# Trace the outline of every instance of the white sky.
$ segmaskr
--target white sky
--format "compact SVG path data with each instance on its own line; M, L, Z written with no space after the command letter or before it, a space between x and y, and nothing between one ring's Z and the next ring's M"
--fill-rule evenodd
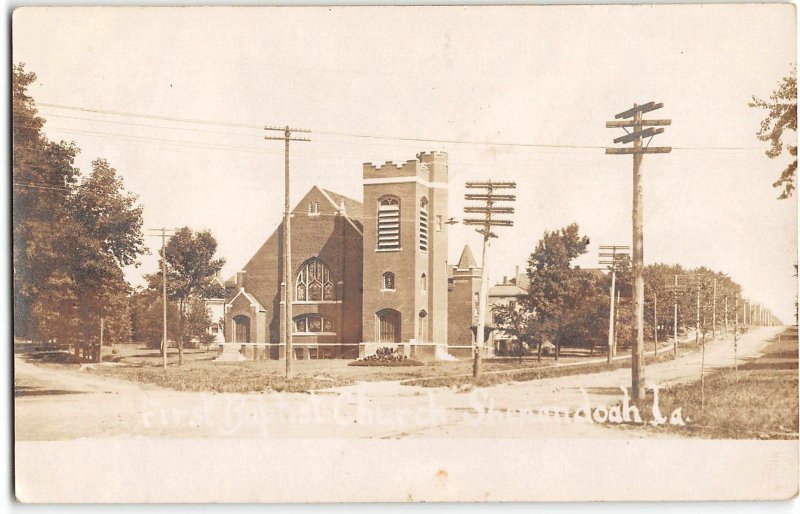
M256 125L289 125L311 129L313 142L296 144L292 156L294 203L314 184L360 199L362 163L412 159L419 150L445 150L450 155L450 216L462 217L464 181L492 178L519 181L514 229L502 229L492 248L491 279L499 280L523 265L544 231L577 222L593 242L581 265L595 267L597 244L629 244L631 231L631 156L606 156L601 148L623 132L605 129L604 122L636 102L659 101L666 106L648 116L674 120L652 145L676 147L671 154L644 157L645 261L707 266L727 272L745 287L745 294L769 306L786 321L793 317L797 281L792 275L797 256L797 202L775 200L778 191L771 187L785 163L765 157L766 144L754 138L764 113L746 106L751 94L767 97L796 60L795 13L792 5L313 8L30 8L13 12L13 59L39 75L30 91L39 103ZM100 114L40 106L50 138L75 141L82 151L77 164L86 172L95 157L107 158L123 177L128 190L140 195L146 228L184 226L211 230L220 243L219 254L227 259L226 277L242 267L279 223L283 201L283 144L264 140L261 130ZM550 148L397 141L326 135L324 131L431 139L583 146L596 148ZM465 242L479 255L480 236L458 224L450 233L450 260L455 262ZM127 275L134 285L156 268L156 255L148 255Z

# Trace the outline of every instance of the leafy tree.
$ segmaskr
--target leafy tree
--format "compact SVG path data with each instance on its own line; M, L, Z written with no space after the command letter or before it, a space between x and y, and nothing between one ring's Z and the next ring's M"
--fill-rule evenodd
M21 64L14 66L12 77L13 141L13 234L15 335L75 345L76 354L99 339L100 318L104 318L106 340L110 342L127 340L130 336L130 319L127 300L128 288L121 267L135 263L137 255L145 250L141 230L141 207L136 205L136 197L125 193L122 182L106 161L99 159L93 162L91 173L80 182L80 171L73 166L78 149L71 143L49 141L41 132L45 121L38 116L34 101L26 90L37 77Z
M213 341L213 337L208 331L212 322L210 313L202 298L192 298L189 302L187 311L186 322L186 339L189 344L195 345L207 346Z
M132 332L132 337L134 341L146 343L149 348L156 349L161 347L163 332L163 309L162 296L160 292L152 289L142 289L134 292L130 298L130 305ZM178 309L176 305L168 302L167 322L168 340L176 340L178 333Z
M516 339L517 343L517 353L520 363L523 355L523 347L526 343L530 344L535 341L536 329L536 321L535 313L521 305L495 304L492 308L492 314L499 326L503 331ZM539 360L541 355L539 352Z
M105 318L106 340L110 343L131 340L131 322L128 297L130 288L124 278L122 267L136 263L136 256L146 250L142 232L142 208L136 204L137 197L124 191L122 180L104 159L97 159L92 164L92 173L82 181L73 198L74 214L76 229L73 234L74 250L71 254L76 280L80 292L78 304L82 330L82 341L96 341L101 317Z
M676 273L680 274L674 266L659 263L645 266L643 271L644 279L645 297L644 308L645 338L652 334L655 340L655 326L664 327L662 330L666 335L672 333L666 327L671 326L674 314L674 296L672 291ZM662 333L658 333L658 339L663 341ZM654 319L657 313L659 319Z
M587 271L572 266L572 262L579 256L586 253L590 238L580 235L578 225L574 223L559 230L546 232L529 258L527 271L530 281L529 295L526 302L531 310L535 310L542 332L552 339L556 347L555 358L558 359L562 341L584 337L592 330L588 327L595 324L597 315L603 311L597 300L598 295L602 295L601 287L594 275ZM541 354L541 343L536 356L540 359Z
M12 170L13 190L12 205L13 253L14 332L15 336L70 342L77 327L77 322L74 301L78 294L73 278L63 267L63 256L71 250L67 240L73 227L70 221L70 199L80 174L73 162L79 150L72 144L51 142L40 132L45 121L38 116L34 100L27 93L27 87L36 80L36 74L25 71L24 63L13 66L12 79Z
M785 130L788 129L796 133L797 129L797 99L796 66L793 66L789 74L781 80L777 88L770 96L768 101L762 100L754 96L748 106L768 110L766 118L762 122L757 136L760 141L768 141L771 145L766 154L769 158L775 158L782 154L784 147L783 138ZM795 179L797 167L797 145L785 144L789 154L794 158L783 171L777 181L773 183L773 187L783 188L779 198L784 199L791 197L795 188Z
M183 227L172 236L166 245L167 285L169 299L177 300L179 313L178 334L179 364L182 364L184 344L189 340L185 325L189 301L193 298L206 298L218 293L215 288L220 287L212 280L225 263L223 258L213 258L217 248L217 241L209 231L192 232L191 228ZM147 277L151 288L161 291L161 273L155 273Z

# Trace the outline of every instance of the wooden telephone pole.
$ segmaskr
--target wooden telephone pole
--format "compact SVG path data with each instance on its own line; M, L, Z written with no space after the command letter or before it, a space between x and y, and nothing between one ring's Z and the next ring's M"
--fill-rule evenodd
M472 225L481 226L475 230L483 236L482 260L481 265L481 278L473 366L473 379L477 379L481 372L481 354L485 348L485 322L488 299L488 252L491 238L499 237L492 231L492 227L500 226L509 227L513 226L513 221L506 219L495 219L492 215L501 214L514 214L514 208L506 206L494 206L499 202L514 202L517 196L509 194L498 194L496 190L516 189L516 182L494 182L490 180L486 182L466 182L466 189L482 189L482 192L465 194L465 200L481 202L483 205L464 206L464 213L482 215L482 218L467 218L462 222L466 225Z
M651 102L641 105L635 104L632 108L615 115L615 121L606 122L606 128L622 128L627 134L614 139L614 143L633 143L633 147L617 148L606 148L606 154L615 155L633 155L633 191L632 214L633 249L632 258L634 283L633 306L633 321L634 343L632 347L632 400L637 403L644 399L644 369L643 316L644 310L643 247L643 190L641 182L641 165L644 154L665 153L671 152L671 147L649 147L654 136L664 132L664 128L652 128L658 126L666 126L671 124L671 120L666 119L654 120L642 120L642 114L664 107L662 103ZM648 138L647 145L643 145L643 138Z
M607 348L607 361L610 365L612 358L616 353L615 320L615 290L616 286L615 282L617 265L618 258L627 253L630 248L629 246L611 245L601 245L598 249L606 251L599 253L600 260L598 264L610 266L611 274L610 299L609 326ZM607 250L611 250L610 254Z
M167 235L174 235L174 231L162 227L157 229L148 229L156 233L150 235L157 235L161 237L162 241L161 260L162 282L162 305L163 309L162 340L162 346L161 346L163 365L163 370L167 372L167 355L168 343L167 320L168 305L167 296L167 277L166 254L166 239Z
M264 136L266 140L277 140L284 141L285 151L285 170L284 178L285 184L283 234L283 252L284 311L283 338L285 345L285 370L287 378L291 378L292 374L293 347L292 343L293 323L292 314L293 288L291 279L292 275L291 246L290 181L290 151L290 141L311 141L307 138L292 137L292 132L310 133L309 130L290 128L289 126L283 127L274 127L264 126L265 131L284 131L283 137Z
M674 277L674 284L670 285L667 285L667 291L673 294L674 311L673 314L673 344L675 357L677 357L678 351L678 299L680 293L684 292L685 288L683 286L679 286L677 273Z

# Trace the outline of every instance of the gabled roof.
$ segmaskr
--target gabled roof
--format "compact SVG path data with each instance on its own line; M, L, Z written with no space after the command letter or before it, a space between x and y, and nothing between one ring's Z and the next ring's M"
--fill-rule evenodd
M488 295L491 297L514 297L523 296L527 294L526 290L516 285L512 284L498 284L489 288Z
M361 221L363 214L363 207L362 203L340 194L320 188L331 199L334 206L338 209L341 204L344 204L346 216L354 220Z
M242 287L237 294L227 303L231 304L241 295L249 302L251 306L255 307L257 311L263 312L267 311L254 296L246 291Z
M458 263L457 268L464 270L471 268L476 268L478 267L475 261L474 257L470 248L468 245L465 245Z

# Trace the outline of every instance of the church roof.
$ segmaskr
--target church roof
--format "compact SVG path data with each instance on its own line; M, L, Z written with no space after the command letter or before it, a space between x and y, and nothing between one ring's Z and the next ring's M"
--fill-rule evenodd
M253 295L249 293L242 287L239 291L228 303L233 303L240 295L244 297L256 310L261 312L265 312L266 310L261 304Z
M349 218L356 220L361 221L363 214L363 206L361 202L326 189L322 189L323 192L331 198L337 208L338 208L340 204L344 204L346 213Z
M527 291L524 289L514 284L498 284L489 288L488 295L491 297L514 297L523 296L527 295Z
M471 268L476 268L478 267L469 245L465 245L458 263L457 268L463 270Z

